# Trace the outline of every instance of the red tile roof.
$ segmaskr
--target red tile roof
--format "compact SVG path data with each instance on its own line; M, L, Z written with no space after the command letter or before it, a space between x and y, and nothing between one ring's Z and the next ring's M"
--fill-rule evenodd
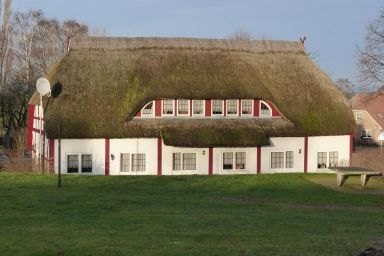
M351 102L352 110L366 110L379 125L383 128L384 128L384 91L378 91L380 92L368 93L361 93L357 94L349 100L350 104Z

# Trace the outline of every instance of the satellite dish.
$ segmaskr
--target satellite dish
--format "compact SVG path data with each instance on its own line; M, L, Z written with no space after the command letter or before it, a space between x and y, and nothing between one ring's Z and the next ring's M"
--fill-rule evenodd
M62 84L60 82L56 82L53 87L51 91L51 96L54 98L58 97L61 93L62 89Z
M46 95L47 94L51 91L50 88L50 81L49 83L48 79L44 78L39 78L36 83L36 87L38 92L42 95Z

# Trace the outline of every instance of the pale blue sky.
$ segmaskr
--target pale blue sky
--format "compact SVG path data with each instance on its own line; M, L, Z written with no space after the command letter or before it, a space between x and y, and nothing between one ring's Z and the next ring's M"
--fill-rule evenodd
M121 0L98 1L84 0L13 0L13 10L42 9L47 17L55 17L60 20L72 18L82 21L92 27L105 29L112 36L159 36L213 38L224 38L237 29L242 28L248 31L256 38L262 38L285 40L296 40L305 35L307 38L306 47L309 52L313 52L318 63L333 79L342 78L347 78L357 83L357 46L363 46L367 22L378 16L380 8L384 8L384 1L374 0L256 0Z

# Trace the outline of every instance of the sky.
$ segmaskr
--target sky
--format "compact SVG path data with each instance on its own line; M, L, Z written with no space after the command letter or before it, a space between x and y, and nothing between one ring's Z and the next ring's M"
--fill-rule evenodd
M384 1L372 0L237 0L93 0L13 0L13 10L26 11L30 9L41 9L47 17L56 18L62 21L68 19L75 19L85 23L91 28L104 29L109 36L146 37L159 36L168 37L224 38L237 30L242 29L248 31L255 39L297 40L301 37L306 36L307 40L305 44L307 51L332 79L347 78L359 86L357 65L358 59L358 47L363 47L367 24L379 15L380 9L384 8Z

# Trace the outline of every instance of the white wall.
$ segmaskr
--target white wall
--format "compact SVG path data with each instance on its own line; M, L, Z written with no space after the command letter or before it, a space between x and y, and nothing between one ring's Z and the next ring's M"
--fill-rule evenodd
M208 175L208 168L209 148L189 148L179 147L165 146L163 143L162 160L162 164L163 168L162 173L164 175L191 175L195 174L202 175ZM173 159L173 153L196 153L196 170L186 170L172 171L173 167L172 163Z
M299 172L304 172L304 137L275 137L270 139L270 145L261 147L261 173L276 173ZM287 151L293 151L294 157L294 166L292 169L283 167L285 168L279 169L271 169L271 152L285 152Z
M142 138L138 139L134 138L132 139L110 139L110 156L112 153L115 157L115 160L110 159L110 175L157 175L157 138ZM128 153L132 154L141 153L146 153L146 171L137 173L135 172L120 172L120 161L121 153Z
M213 148L213 174L256 174L257 172L257 160L256 162L257 154L257 148L255 147L253 148ZM233 157L235 162L235 153L238 152L245 152L246 154L246 162L245 169L243 170L223 170L223 153L226 152L230 152L234 153ZM207 164L208 166L208 161Z
M92 173L88 174L97 175L105 175L105 139L61 139L61 171L63 174L67 173L67 155L72 154L92 154ZM55 164L54 162L55 173L59 172L58 171L58 141L59 140L55 139L55 148L54 152L55 156ZM79 156L79 162L81 162L81 156ZM79 174L81 171L79 169Z
M112 175L157 175L158 163L157 155L158 143L157 138L140 138L138 139L110 139L110 173ZM305 141L304 137L276 137L270 139L271 146L261 147L261 173L300 172L304 172L304 145ZM188 148L167 146L162 143L162 175L190 175L194 174L203 175L209 175L209 148ZM213 174L257 174L257 147L250 148L213 148ZM105 139L62 139L62 148L61 163L62 173L67 173L67 154L92 154L93 174L105 175ZM317 168L317 152L322 152L339 151L339 164L349 164L350 138L348 134L344 136L332 136L308 137L308 172L326 172L329 170ZM120 153L146 153L146 171L138 173L127 172L122 174L120 171ZM173 153L196 153L196 171L172 171L172 161ZM223 170L222 164L224 152L246 152L246 170ZM285 152L288 151L294 151L294 167L290 169L285 168L279 169L271 169L271 152ZM58 141L56 138L55 143L55 173L58 169ZM114 160L111 159L112 154L115 156ZM34 134L34 138L38 134Z
M326 152L329 154L330 151L339 151L339 165L349 165L350 157L350 135L345 135L343 136L328 136L308 137L308 172L326 172L326 169L317 169L317 152ZM327 160L329 161L329 155Z

